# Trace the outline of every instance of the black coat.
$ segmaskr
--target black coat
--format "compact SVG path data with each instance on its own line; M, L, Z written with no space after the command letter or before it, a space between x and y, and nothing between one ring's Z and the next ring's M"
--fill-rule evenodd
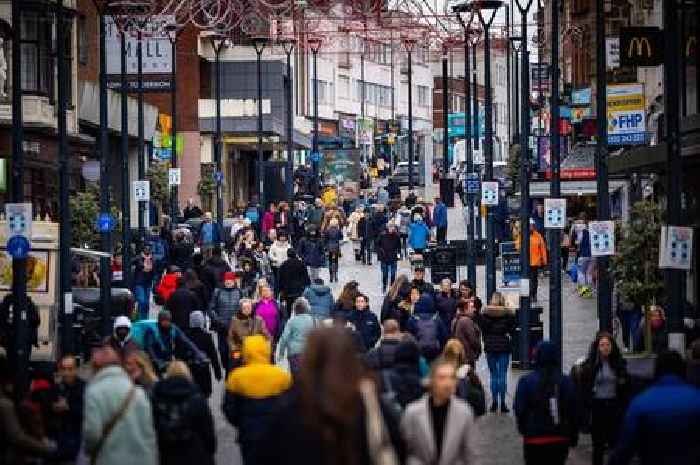
M401 250L401 243L399 235L397 233L391 234L387 232L380 235L377 241L376 248L377 257L380 262L387 263L396 262Z
M401 342L397 348L394 355L394 366L382 374L383 382L383 388L385 391L389 389L388 383L391 389L395 392L398 403L404 408L410 403L420 398L423 394L419 365L420 353L418 346L413 342Z
M301 296L305 288L311 284L306 266L297 258L290 258L279 268L279 284L281 292L283 292L286 297L293 296Z
M361 335L363 343L367 350L371 349L375 346L381 335L381 327L377 316L368 308L364 310L353 310L347 319L355 326L357 332Z
M158 382L154 388L152 400L154 423L158 440L161 465L190 465L195 463L199 465L214 465L214 456L217 445L213 418L207 402L201 394L198 387L193 383L181 377L172 377ZM181 420L174 436L171 428L166 428L174 414L179 414Z
M215 378L220 382L222 375L221 364L219 360L219 354L215 347L212 335L200 328L192 328L187 331L186 334L198 349L206 355L210 363L204 366L199 366L192 370L194 380L201 390L203 395L208 398L212 392L211 372L213 368Z
M380 370L393 367L395 363L395 353L401 341L400 339L390 339L384 338L378 346L368 352L365 356L365 362L368 368L375 370Z
M166 303L166 308L171 312L172 318L172 322L182 330L189 328L189 316L191 312L199 310L201 311L205 310L196 295L190 290L185 287L182 287L175 290Z
M193 244L186 242L182 241L174 244L171 251L171 264L179 267L183 272L192 267L193 265L192 257L194 253L194 249Z
M452 292L446 295L441 291L435 294L435 304L436 310L446 327L450 328L453 319L455 315L458 301L456 295Z
M214 256L206 261L203 276L198 277L211 289L222 287L223 281L223 274L226 272L232 271L228 263L220 257Z
M516 324L515 317L501 308L487 307L479 321L479 325L482 332L484 343L484 352L497 352L501 353L504 352L511 353L511 339L515 332Z

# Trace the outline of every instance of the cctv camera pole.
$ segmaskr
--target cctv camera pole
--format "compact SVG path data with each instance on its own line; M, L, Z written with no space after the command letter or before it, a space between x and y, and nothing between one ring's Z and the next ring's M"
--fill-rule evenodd
M605 23L604 0L596 0L596 40L597 44L596 61L596 108L597 114L596 121L597 131L596 158L597 210L597 221L605 221L610 219L610 208L608 178L607 105L606 61L605 44ZM612 327L612 317L611 313L612 299L612 285L609 270L609 257L596 257L597 262L598 282L598 295L597 306L600 330L611 331Z
M559 77L559 0L552 0L551 11L551 89L550 112L551 116L550 131L551 170L552 172L550 198L560 198L560 148ZM556 346L558 353L558 360L561 367L562 359L562 343L561 286L560 229L552 229L550 237L550 286L549 290L550 312L550 339Z
M21 1L12 1L12 27L13 31L12 50L12 121L13 125L12 158L12 189L11 196L13 202L22 202L24 198L23 183L24 179L23 126L23 116L21 72L22 66L20 41L22 25L21 18ZM29 352L25 349L28 345L28 326L26 318L27 309L26 294L26 259L13 258L12 263L13 274L12 287L12 292L15 297L14 315L20 315L20 318L14 317L12 322L15 336L15 346L8 351L11 368L16 374L16 396L18 400L22 399L29 383L28 374Z

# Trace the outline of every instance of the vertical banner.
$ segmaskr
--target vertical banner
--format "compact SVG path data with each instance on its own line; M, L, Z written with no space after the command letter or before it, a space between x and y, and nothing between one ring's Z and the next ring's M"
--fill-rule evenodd
M693 247L693 229L689 227L669 226L663 226L661 232L659 252L659 268L666 268L686 270L691 270Z
M630 84L608 85L607 90L608 143L610 145L638 145L646 143L646 119L644 85L639 83Z
M566 224L566 199L562 199L546 198L544 201L544 208L545 212L544 223L545 228L552 229L564 229Z
M594 222L589 222L588 227L590 237L591 251L591 256L595 257L600 256L609 256L615 254L615 226L614 221L598 221Z

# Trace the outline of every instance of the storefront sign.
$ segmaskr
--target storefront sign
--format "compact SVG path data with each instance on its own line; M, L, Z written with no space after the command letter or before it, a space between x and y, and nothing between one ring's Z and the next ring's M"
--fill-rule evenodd
M657 66L663 64L664 46L664 38L663 31L657 27L621 27L620 42L621 53L620 63L624 66L637 66L648 67Z
M620 37L607 37L606 40L606 65L608 70L612 70L616 69L620 67Z
M637 145L646 143L645 101L643 84L631 84L609 85L607 89L608 142L611 145Z
M531 82L532 90L537 91L543 90L548 90L550 86L550 70L549 63L530 63L530 70Z
M369 118L357 118L357 135L358 145L372 145L373 141L374 131L374 121Z
M595 257L600 256L609 256L615 254L615 225L614 221L598 221L596 222L589 222L588 227L591 246L591 256Z
M571 102L573 106L587 106L591 104L592 91L590 87L586 88L574 90L572 92Z

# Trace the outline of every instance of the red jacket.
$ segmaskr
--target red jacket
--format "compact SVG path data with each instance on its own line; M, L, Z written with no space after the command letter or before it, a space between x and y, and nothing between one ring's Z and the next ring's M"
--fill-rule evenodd
M167 302L172 294L176 289L177 277L178 277L176 273L166 273L163 277L157 287L156 291L161 298L162 298L164 302Z

